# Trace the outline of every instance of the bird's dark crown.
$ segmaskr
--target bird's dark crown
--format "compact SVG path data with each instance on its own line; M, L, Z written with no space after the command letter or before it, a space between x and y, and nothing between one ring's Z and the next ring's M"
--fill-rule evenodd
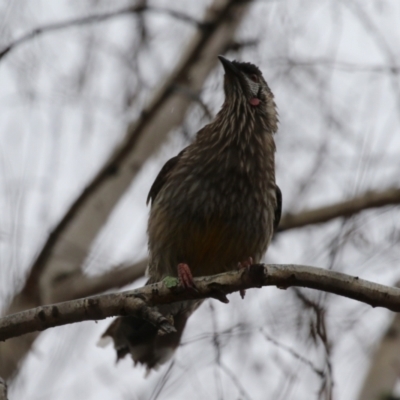
M254 74L258 75L262 75L262 74L259 68L255 65L249 62L240 62L235 60L231 62L236 68L248 75Z

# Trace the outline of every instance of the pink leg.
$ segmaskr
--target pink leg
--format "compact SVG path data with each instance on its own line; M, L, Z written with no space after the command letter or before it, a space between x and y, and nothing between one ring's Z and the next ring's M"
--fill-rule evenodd
M250 255L250 257L244 261L238 263L238 269L249 268L253 263L253 259ZM246 291L242 289L240 291L240 295L242 299L244 299Z
M178 270L178 276L180 283L184 288L189 289L194 289L196 288L191 271L187 263L180 263L177 268Z

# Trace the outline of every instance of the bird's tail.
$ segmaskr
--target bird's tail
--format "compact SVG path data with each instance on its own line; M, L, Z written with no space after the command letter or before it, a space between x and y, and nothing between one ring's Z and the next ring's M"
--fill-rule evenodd
M148 372L169 360L173 355L180 342L181 337L187 321L191 314L199 307L202 302L201 300L197 300L163 305L158 307L158 311L173 322L176 332L161 335L157 328L149 322L141 318L133 316L120 317L114 320L103 334L98 344L102 347L108 344L112 339L117 356L117 361L124 357L130 353L135 365L138 363L146 366Z

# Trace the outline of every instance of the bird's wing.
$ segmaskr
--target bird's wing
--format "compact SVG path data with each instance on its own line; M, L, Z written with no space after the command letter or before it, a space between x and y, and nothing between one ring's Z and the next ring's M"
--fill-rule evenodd
M275 209L274 222L274 232L278 232L277 231L281 217L282 209L282 193L279 187L277 185L276 188L276 193L277 205Z
M167 161L158 174L150 189L146 202L147 205L149 202L153 203L161 189L168 179L170 174L177 164L182 155L186 149L184 149L176 156Z

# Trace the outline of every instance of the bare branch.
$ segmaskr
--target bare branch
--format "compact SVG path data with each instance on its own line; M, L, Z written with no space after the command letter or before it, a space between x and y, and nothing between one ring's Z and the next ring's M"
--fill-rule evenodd
M103 22L128 14L137 14L146 11L161 13L202 28L206 26L205 24L188 15L178 11L160 8L143 4L122 8L118 10L100 14L95 14L80 18L71 19L38 27L26 33L4 47L0 52L0 60L10 52L22 44L44 34L69 28L82 26L90 24Z
M400 204L400 189L392 188L387 190L379 192L371 191L349 200L337 203L332 205L298 213L299 214L286 214L282 219L278 231L284 231L290 229L299 228L308 225L326 222L332 219L340 217L348 217L367 209Z
M20 329L26 333L43 330L53 326L59 326L58 321L63 320L62 325L89 320L100 320L115 315L125 315L134 314L144 319L149 321L166 333L170 333L175 331L167 319L156 310L147 306L145 302L141 300L139 296L109 297L110 295L91 297L83 299L74 300L49 306L43 306L25 311L5 317L0 321L4 320L5 335L4 339L12 337L19 336L18 331Z
M374 307L383 307L396 312L400 312L400 289L382 285L364 280L346 274L309 266L295 265L258 264L243 270L229 272L213 276L208 276L194 279L198 291L188 291L179 286L176 278L170 278L158 283L146 286L139 289L117 293L101 295L36 308L10 315L0 319L0 341L35 331L41 331L49 328L87 320L100 320L111 316L141 313L145 307L193 299L201 299L209 297L224 298L226 294L245 289L267 286L276 286L283 289L293 286L312 288L358 300Z

